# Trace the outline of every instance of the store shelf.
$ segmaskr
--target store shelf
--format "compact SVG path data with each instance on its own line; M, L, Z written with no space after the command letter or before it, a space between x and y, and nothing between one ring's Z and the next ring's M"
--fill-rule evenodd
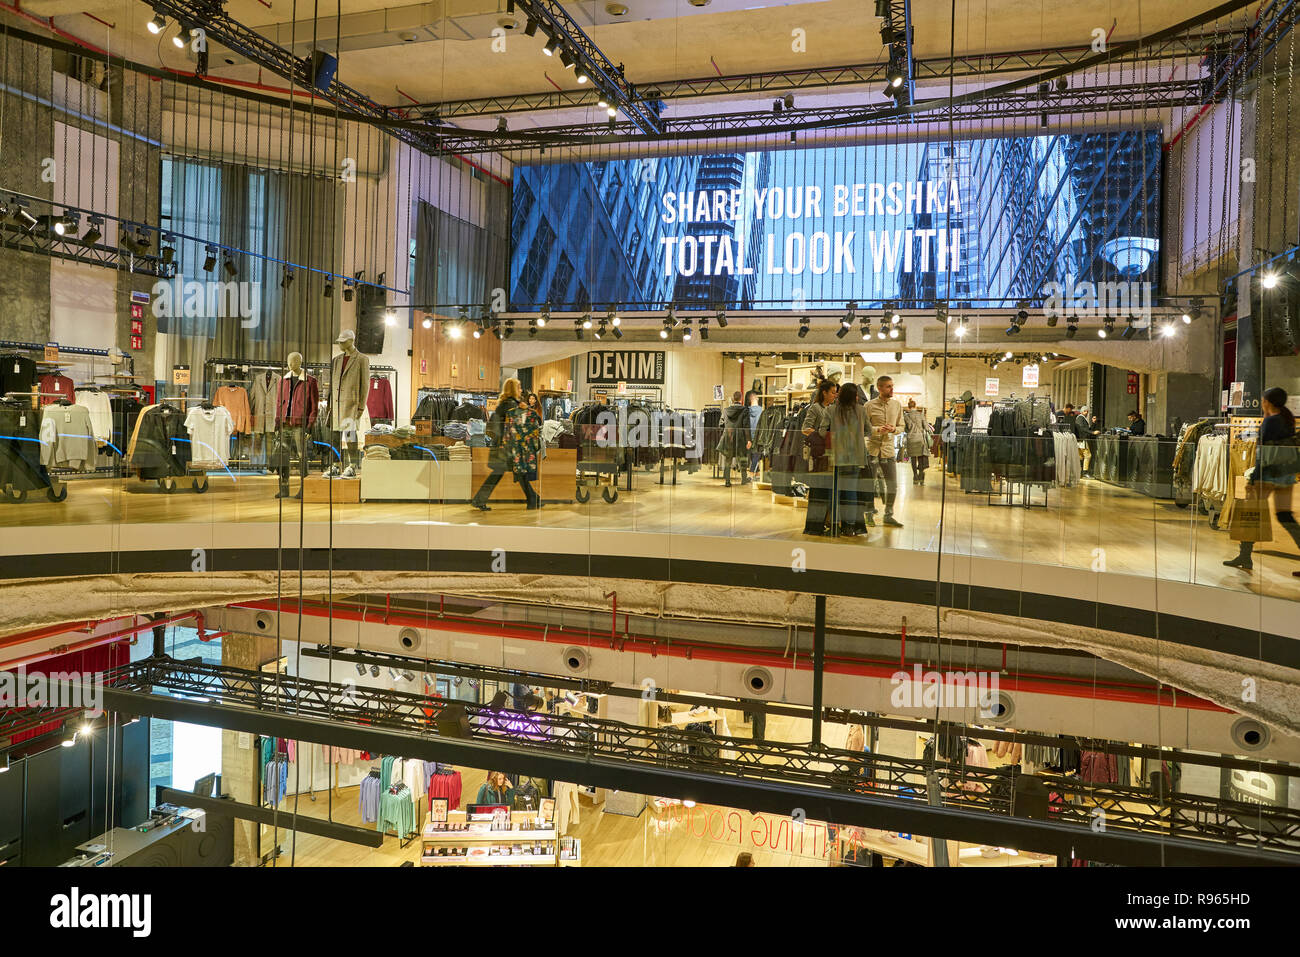
M442 830L432 830L427 823L421 837L425 840L451 844L486 843L521 843L531 840L556 840L558 836L555 829L531 830L446 831Z

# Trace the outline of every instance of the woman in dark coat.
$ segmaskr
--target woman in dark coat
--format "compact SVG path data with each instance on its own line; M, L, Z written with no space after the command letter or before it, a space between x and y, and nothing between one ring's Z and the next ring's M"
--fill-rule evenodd
M733 404L722 411L721 423L723 432L716 449L722 459L725 486L729 488L732 484L730 479L732 460L738 459L742 484L747 483L748 448L751 443L748 412L746 408L741 402L741 393L738 391L733 394Z
M518 379L510 378L503 386L496 406L487 424L486 433L491 442L488 459L491 471L471 500L471 505L483 511L491 510L486 502L505 472L510 470L524 490L529 508L540 507L540 500L529 481L529 474L536 478L536 460L534 455L530 472L527 461L522 461L518 441L511 441L518 429L514 423L518 419L536 418L521 403L522 390Z

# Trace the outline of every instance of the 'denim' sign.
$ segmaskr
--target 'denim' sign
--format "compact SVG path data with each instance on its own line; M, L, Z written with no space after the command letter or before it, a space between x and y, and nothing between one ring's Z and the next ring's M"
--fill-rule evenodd
M587 354L587 383L592 384L612 384L622 382L641 384L664 384L664 351L644 350L594 351Z

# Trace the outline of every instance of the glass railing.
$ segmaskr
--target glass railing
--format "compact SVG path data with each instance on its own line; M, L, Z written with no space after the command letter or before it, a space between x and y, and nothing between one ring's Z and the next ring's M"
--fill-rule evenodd
M24 528L23 538L41 527L85 525L308 523L505 527L776 540L868 550L887 549L1078 569L1207 586L1277 598L1300 599L1300 550L1286 498L1290 485L1254 485L1229 455L1206 448L1197 463L1192 449L1159 437L1097 436L1089 444L1086 476L1074 439L1062 442L1050 434L1026 439L960 435L922 470L905 459L810 470L807 463L765 459L756 471L724 470L707 450L700 459L668 459L660 448L548 448L533 483L544 507L528 509L523 488L507 470L486 498L486 512L470 503L491 474L490 448L449 449L431 437L420 438L407 459L364 457L357 479L325 478L323 466L337 455L320 445L305 467L293 460L283 477L252 454L250 466L165 473L136 469L68 479L10 455L0 526ZM845 568L881 571L873 558ZM9 554L21 554L21 538L10 538Z

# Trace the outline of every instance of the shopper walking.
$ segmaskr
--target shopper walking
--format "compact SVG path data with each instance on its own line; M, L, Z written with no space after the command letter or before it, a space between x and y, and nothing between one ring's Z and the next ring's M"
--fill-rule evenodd
M748 414L741 400L741 392L737 391L733 395L733 403L723 411L721 421L723 432L716 450L723 459L725 487L731 487L731 471L733 460L738 460L742 484L747 484L749 480L746 472L749 440Z
M903 408L893 396L893 379L888 376L881 376L876 381L877 397L866 403L865 416L869 431L866 443L867 461L872 474L866 481L867 495L868 525L875 510L875 476L881 476L885 486L884 498L885 510L883 524L890 527L904 527L893 514L897 491L897 483L894 436L903 428Z
M1270 495L1274 500L1278 521L1296 543L1300 547L1300 527L1292 512L1293 490L1300 472L1300 449L1297 445L1295 416L1287 406L1288 395L1280 386L1266 390L1261 401L1264 417L1260 425L1257 442L1256 464L1248 483L1247 496L1258 496L1262 510L1267 508ZM1238 555L1222 564L1247 571L1253 569L1252 557L1254 541L1241 541ZM1300 577L1300 572L1292 572L1293 576Z
M833 471L827 448L827 439L831 425L831 407L839 391L834 382L824 379L819 384L814 401L808 405L801 422L801 431L804 438L803 448L808 496L804 534L815 535L827 535L827 527Z
M916 405L915 399L909 398L907 408L904 413L904 424L906 436L905 451L911 462L914 485L924 485L925 472L929 464L928 456L933 435L933 431L924 414Z
M843 386L831 411L830 442L830 457L834 464L834 480L832 528L838 528L841 536L856 536L867 532L860 504L862 474L867 461L867 452L865 439L866 423L862 392L856 384L850 383ZM866 522L874 524L868 516Z
M532 422L536 421L537 436L540 440L540 422L521 405L522 390L518 379L510 378L503 386L496 406L487 424L486 433L491 441L488 460L491 471L471 500L471 505L484 512L491 509L486 503L505 471L510 471L523 488L529 508L540 507L540 499L530 483L530 478L536 479L536 460L535 451L530 465L525 450L532 442L521 442L520 429L527 430Z

